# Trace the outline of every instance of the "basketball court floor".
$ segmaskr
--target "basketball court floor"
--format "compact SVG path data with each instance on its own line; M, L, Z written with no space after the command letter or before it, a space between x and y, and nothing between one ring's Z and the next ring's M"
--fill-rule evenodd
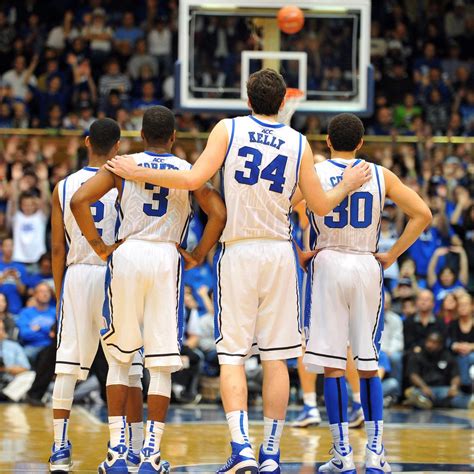
M424 412L405 409L386 410L385 446L394 472L474 472L474 411L454 410ZM163 457L171 462L173 473L211 473L224 463L229 452L229 437L222 408L215 405L200 405L192 408L171 407L162 447ZM19 473L48 473L47 461L52 441L51 412L50 408L35 408L19 404L1 404L0 409L0 472ZM105 421L106 414L105 407L92 408L74 407L70 435L73 444L74 472L81 473L97 472L97 467L105 455L108 431ZM327 424L324 420L322 426L306 429L285 428L282 443L282 473L308 474L317 472L317 467L328 458L331 445ZM359 473L364 473L362 465L365 442L364 429L351 431L351 438ZM262 411L257 409L250 412L252 443L257 447L263 436ZM298 410L290 409L287 419L293 420Z

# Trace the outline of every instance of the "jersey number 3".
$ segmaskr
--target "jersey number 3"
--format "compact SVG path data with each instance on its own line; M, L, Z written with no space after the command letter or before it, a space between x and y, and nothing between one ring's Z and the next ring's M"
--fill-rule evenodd
M169 189L167 188L160 187L158 193L153 193L152 196L153 203L148 203L143 205L143 211L146 215L154 217L162 217L167 211L168 205L168 201ZM145 183L145 189L150 191L154 190L156 186L149 183ZM153 207L155 203L157 206Z
M262 153L257 149L247 146L239 148L238 156L244 158L251 157L251 159L245 161L245 167L249 172L239 170L235 172L235 178L239 183L247 185L255 185L260 178L271 182L269 189L274 192L282 194L286 179L284 176L288 157L283 155L278 155L264 168L260 172L260 168L262 160Z

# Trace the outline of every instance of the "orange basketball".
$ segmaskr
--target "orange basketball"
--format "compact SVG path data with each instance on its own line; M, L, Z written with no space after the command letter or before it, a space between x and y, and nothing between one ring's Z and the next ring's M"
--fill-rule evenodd
M281 31L287 34L293 34L299 32L303 28L304 22L304 13L298 6L289 5L281 8L278 12L277 19L279 27Z

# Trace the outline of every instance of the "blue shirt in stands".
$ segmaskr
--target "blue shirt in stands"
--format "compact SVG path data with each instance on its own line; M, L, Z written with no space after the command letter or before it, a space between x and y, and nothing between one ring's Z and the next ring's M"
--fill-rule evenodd
M26 369L30 369L30 364L23 348L19 343L7 339L7 340L0 341L0 355L3 359L4 364L6 368L17 366L22 367Z
M10 312L15 315L19 313L23 306L22 298L17 289L16 283L14 279L10 277L0 284L0 291L6 295L8 302ZM24 283L26 278L27 273L24 265L20 263L16 262L4 263L4 261L0 259L0 273L2 273L8 269L16 269L19 273L21 282Z
M464 288L463 284L458 280L452 285L448 287L442 286L440 282L436 281L435 285L431 289L434 295L435 299L435 304L434 313L437 314L441 308L443 300L445 299L448 294L460 288Z
M38 310L36 307L29 307L22 310L18 317L16 323L19 330L19 338L25 346L39 347L43 347L47 346L51 343L51 339L49 335L50 331L56 320L55 307L49 307L43 311ZM39 326L38 330L32 330L33 326Z

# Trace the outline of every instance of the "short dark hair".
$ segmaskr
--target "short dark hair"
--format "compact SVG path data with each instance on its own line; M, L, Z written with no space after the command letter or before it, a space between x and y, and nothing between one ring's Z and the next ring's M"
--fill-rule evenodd
M353 114L347 113L343 113L336 116L329 122L328 131L329 138L332 146L335 151L353 151L356 149L364 135L365 131L362 121L358 117Z
M165 145L171 138L175 130L175 117L172 111L166 107L162 106L153 106L146 110L143 116L142 127L143 136L149 144L154 144Z
M286 94L286 84L281 74L271 68L267 68L258 71L250 75L247 81L247 93L253 112L255 113L269 116L278 114L278 112Z
M120 138L121 131L119 126L115 120L108 118L102 118L94 121L90 127L89 132L89 139L93 152L99 155L107 155Z

